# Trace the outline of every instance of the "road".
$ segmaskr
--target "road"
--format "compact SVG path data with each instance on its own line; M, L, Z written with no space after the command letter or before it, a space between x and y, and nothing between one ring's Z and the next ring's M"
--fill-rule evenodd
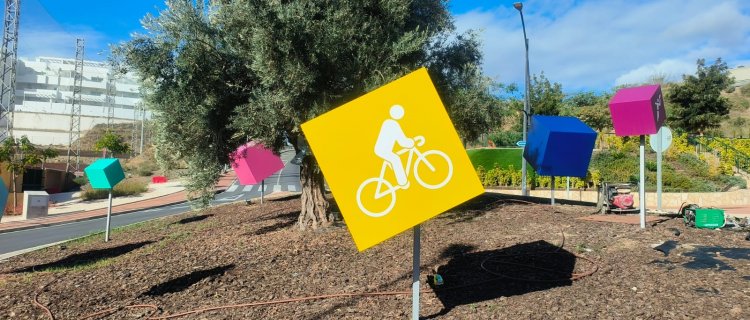
M0 234L0 260L14 253L20 253L25 250L69 240L97 232L103 232L106 218L102 217L95 219L11 232ZM112 216L111 224L114 228L186 212L190 210L189 204L185 203L171 205ZM281 152L282 160L287 164L283 170L266 179L266 194L281 191L299 191L299 166L287 162L294 156L293 151L287 150ZM211 204L214 205L260 197L260 186L240 186L236 181L226 191L216 195Z

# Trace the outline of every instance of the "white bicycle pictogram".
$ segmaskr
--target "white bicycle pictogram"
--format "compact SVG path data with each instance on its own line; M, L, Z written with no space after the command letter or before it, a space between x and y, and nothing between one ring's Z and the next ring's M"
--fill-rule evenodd
M395 153L400 156L408 152L408 158L406 163L405 172L408 177L413 165L414 177L419 184L428 189L438 189L444 186L450 181L453 171L453 166L451 160L444 152L437 150L430 150L425 152L421 152L416 148L424 145L425 139L421 135L414 138L414 146L411 148L404 148ZM356 197L358 206L362 212L371 217L381 217L387 215L394 208L396 201L396 190L406 188L399 185L395 186L384 178L387 167L392 166L388 161L384 161L381 170L379 177L370 178L364 181L358 188ZM367 186L374 183L377 184L375 190L374 194L365 194L368 201L381 199L390 195L390 199L388 206L383 210L369 210L362 202L363 192ZM443 179L437 179L440 182L434 184L426 182L420 176L420 170L429 170L434 174L438 168L443 168L447 166L447 173Z

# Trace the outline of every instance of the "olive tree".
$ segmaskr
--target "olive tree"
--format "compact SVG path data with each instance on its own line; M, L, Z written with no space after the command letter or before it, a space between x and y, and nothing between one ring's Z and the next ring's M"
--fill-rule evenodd
M185 159L190 169L188 191L204 205L211 195L211 187L219 177L222 167L230 161L230 152L249 139L258 141L277 152L288 142L299 152L307 145L299 125L422 66L427 66L450 115L463 138L471 140L500 122L499 102L490 93L491 83L480 71L481 56L479 38L473 33L456 34L444 0L323 0L319 1L227 0L209 1L169 0L166 8L156 16L147 16L141 21L146 31L115 48L114 67L139 73L144 90L146 106L154 113L156 153L166 159L161 164ZM324 196L323 177L313 155L307 153L301 164L302 206L298 224L303 229L328 225L332 218L327 214L328 202Z

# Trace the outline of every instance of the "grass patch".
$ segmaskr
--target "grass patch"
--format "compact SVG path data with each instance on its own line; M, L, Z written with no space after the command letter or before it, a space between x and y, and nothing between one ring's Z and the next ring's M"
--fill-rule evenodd
M479 167L480 165L487 170L494 168L496 165L501 168L506 168L511 165L517 168L521 167L522 151L524 149L518 148L510 148L508 149L475 149L467 150L467 153L472 163L475 168Z
M148 185L144 179L134 179L130 178L124 180L116 185L113 189L113 197L137 195L147 191ZM92 189L88 188L81 194L81 198L85 201L87 200L104 199L108 198L109 194L109 190L103 189Z

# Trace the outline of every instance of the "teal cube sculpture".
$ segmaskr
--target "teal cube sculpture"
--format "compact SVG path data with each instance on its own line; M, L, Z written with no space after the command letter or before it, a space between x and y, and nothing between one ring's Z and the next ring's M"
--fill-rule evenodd
M105 158L103 159L99 159L84 169L86 175L92 188L97 189L111 189L118 183L125 178L124 172L117 158Z

